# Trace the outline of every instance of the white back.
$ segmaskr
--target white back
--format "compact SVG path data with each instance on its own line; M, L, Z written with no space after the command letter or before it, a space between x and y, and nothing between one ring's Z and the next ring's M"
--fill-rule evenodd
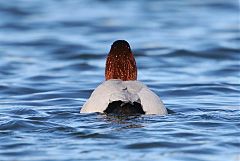
M87 101L83 106L80 112L83 113L99 112L102 113L107 108L109 103L120 100L124 102L137 102L141 104L146 114L153 114L166 115L167 111L163 103L157 95L153 92L145 85L142 83L138 81L125 81L112 79L104 82L95 89L88 100Z

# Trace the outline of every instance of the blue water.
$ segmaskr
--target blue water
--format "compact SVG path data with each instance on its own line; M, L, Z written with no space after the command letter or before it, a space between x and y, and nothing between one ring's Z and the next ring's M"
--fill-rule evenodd
M35 161L110 160L137 160L204 161L240 161L240 38L240 9L238 0L185 1L171 0L134 0L130 1L88 0L84 1L40 0L0 0L0 161ZM93 91L104 79L105 58L113 41L123 38L129 42L134 52L138 67L138 79L147 85L160 96L167 107L176 112L165 116L148 116L121 118L113 117L97 114L79 114L80 108Z

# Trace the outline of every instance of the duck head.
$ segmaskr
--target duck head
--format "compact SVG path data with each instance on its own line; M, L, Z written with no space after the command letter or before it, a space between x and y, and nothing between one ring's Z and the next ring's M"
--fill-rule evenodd
M127 41L123 40L116 40L112 45L106 61L105 75L105 79L107 80L112 79L120 79L124 81L137 80L137 69L136 62L135 60L129 44Z

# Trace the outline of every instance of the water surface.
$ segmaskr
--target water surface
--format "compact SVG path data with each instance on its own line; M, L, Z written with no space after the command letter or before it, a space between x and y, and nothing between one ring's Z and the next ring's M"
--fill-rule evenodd
M212 0L208 2L191 1L161 1L151 0L115 1L101 0L77 1L37 0L33 1L19 0L6 1L2 0L0 4L0 127L0 160L17 160L21 161L34 160L127 160L181 160L188 161L199 160L219 161L224 160L238 161L240 157L240 78L240 63L239 4L237 0ZM80 108L93 91L104 79L105 58L113 41L119 39L124 39L128 41L133 49L139 70L138 79L143 82L159 95L167 107L176 113L165 116L147 116L124 118L119 118L96 114L79 114Z

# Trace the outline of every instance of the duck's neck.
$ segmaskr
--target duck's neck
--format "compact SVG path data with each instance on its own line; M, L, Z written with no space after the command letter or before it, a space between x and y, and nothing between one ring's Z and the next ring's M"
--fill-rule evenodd
M106 80L113 79L120 79L124 81L137 80L137 68L135 60L133 55L131 52L127 53L121 53L111 52L111 50L107 58L106 63L105 74L105 78Z

